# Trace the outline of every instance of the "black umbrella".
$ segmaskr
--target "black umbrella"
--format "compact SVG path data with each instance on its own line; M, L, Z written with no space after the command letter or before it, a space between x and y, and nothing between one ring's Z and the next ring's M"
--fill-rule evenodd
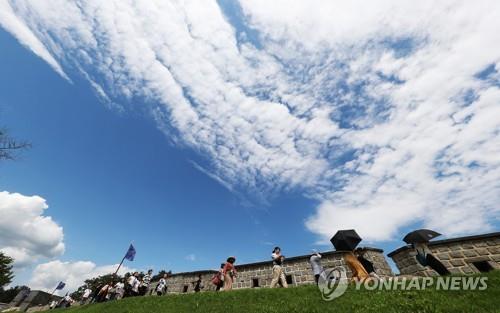
M436 237L440 236L441 234L429 229L418 229L407 234L402 240L409 244L427 242Z
M362 238L358 235L354 229L350 229L352 230L340 230L332 237L330 241L334 246L337 251L343 250L346 251L353 251L356 247L362 240Z

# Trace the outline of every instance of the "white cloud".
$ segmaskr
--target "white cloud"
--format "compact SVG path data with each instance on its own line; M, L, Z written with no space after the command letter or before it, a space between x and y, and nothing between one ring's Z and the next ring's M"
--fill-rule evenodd
M194 254L189 254L185 256L185 260L192 262L196 261L196 255Z
M0 25L15 36L17 40L50 65L56 72L69 81L70 80L64 72L61 67L44 45L32 32L19 17L15 15L8 1L4 0L0 2Z
M42 258L50 258L58 256L64 253L63 230L50 216L44 216L43 213L48 207L45 200L38 196L25 196L18 193L11 193L4 191L0 193L0 249L10 256L14 258L16 267L22 267L34 263Z
M247 24L258 33L258 44L243 40L239 30L232 27L215 1L87 1L77 4L67 1L10 1L13 13L36 37L62 65L79 69L100 94L110 98L140 96L145 98L159 127L178 143L192 147L210 159L214 178L236 192L244 190L261 194L283 190L299 191L321 203L305 225L325 239L331 236L337 228L356 227L365 239L388 240L403 226L420 223L447 234L478 232L492 227L492 218L498 218L500 195L500 135L498 70L483 80L475 75L494 63L499 69L500 43L497 39L500 5L497 1L425 1L402 3L398 1L329 1L240 1ZM18 37L17 28L3 26ZM0 24L5 25L6 16L0 16Z
M63 262L59 260L55 260L49 262L37 265L33 271L32 277L29 283L30 288L52 292L57 284L61 281L66 283L64 290L58 291L58 294L64 294L76 290L79 286L83 285L85 280L99 276L114 273L118 265L118 264L99 266L92 262L88 261ZM124 275L125 273L135 271L135 270L122 265L118 273L120 275Z

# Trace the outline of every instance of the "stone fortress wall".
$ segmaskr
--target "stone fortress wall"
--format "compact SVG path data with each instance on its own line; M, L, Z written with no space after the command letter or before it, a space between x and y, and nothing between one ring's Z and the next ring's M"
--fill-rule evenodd
M500 232L486 234L432 241L427 244L432 254L453 274L468 274L484 272L500 268ZM233 289L269 287L272 277L272 260L267 261L236 265L238 275L233 285ZM171 294L188 293L194 292L194 283L200 274L202 278L203 291L214 291L215 287L211 282L211 278L218 271L212 270L198 271L172 274L167 280L167 293ZM387 255L393 259L401 275L416 276L434 276L439 275L428 267L420 266L415 257L416 253L410 245L406 245L395 250ZM294 286L314 284L314 277L309 262L310 254L286 258L283 266L289 286ZM10 303L9 307L18 307L24 311L29 309L35 311L40 309L49 302L50 298L49 294L37 290L33 290L24 296L20 294ZM365 257L373 263L375 270L380 277L390 277L394 275L381 249L365 247ZM330 251L322 253L322 264L326 271L342 265L346 270L348 278L352 275L344 260L344 256L350 252L342 251ZM149 290L154 290L158 282L153 282Z
M495 269L500 269L500 232L496 232L487 234L431 241L428 246L432 254L449 270L451 274L469 274L489 271ZM429 276L434 276L438 275L436 272L428 267L424 267L418 263L415 257L416 253L409 245L399 248L387 255L392 258L402 275Z
M272 279L272 260L267 261L237 265L235 266L238 273L233 285L233 289L252 288L269 287ZM198 275L202 274L203 291L211 291L215 290L215 286L211 282L211 278L218 271L212 270L172 274L167 280L167 293L185 293L194 292L194 282L198 279ZM283 266L287 279L287 283L291 286L307 285L315 283L314 278L309 261L310 255L300 255L302 256L289 257L285 259ZM373 262L375 270L379 276L384 277L394 276L392 271L383 254L383 250L374 248L366 247L365 257L369 260ZM331 269L342 265L347 271L348 277L352 276L344 261L344 255L349 252L337 251L322 252L322 264L325 270ZM155 288L157 283L151 287Z

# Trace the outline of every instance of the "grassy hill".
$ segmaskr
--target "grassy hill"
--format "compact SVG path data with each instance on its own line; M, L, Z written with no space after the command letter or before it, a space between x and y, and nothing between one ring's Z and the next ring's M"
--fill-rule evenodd
M288 313L297 312L375 312L379 313L392 312L454 312L500 312L500 271L496 271L487 274L488 280L488 289L481 291L437 291L433 289L428 289L421 291L382 291L356 290L352 285L343 296L328 302L323 300L319 291L315 286L308 286L285 289L256 289L236 290L229 292L209 292L197 294L171 295L160 297L150 297L130 298L118 301L72 308L64 311L74 313L123 313L192 312L214 313L229 312L284 312Z

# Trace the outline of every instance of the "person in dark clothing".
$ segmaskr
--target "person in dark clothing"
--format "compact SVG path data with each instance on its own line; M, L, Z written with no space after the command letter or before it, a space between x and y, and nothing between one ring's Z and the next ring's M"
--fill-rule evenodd
M200 292L203 287L202 284L202 278L201 273L198 277L198 278L194 283L194 291L196 292Z
M366 250L359 248L355 250L355 254L358 260L362 265L370 276L375 278L379 278L379 277L375 270L373 263L366 258L365 255Z
M419 263L423 266L428 266L435 271L441 276L450 274L447 268L435 257L431 254L429 248L427 247L427 243L414 243L412 245L416 252L416 258Z

